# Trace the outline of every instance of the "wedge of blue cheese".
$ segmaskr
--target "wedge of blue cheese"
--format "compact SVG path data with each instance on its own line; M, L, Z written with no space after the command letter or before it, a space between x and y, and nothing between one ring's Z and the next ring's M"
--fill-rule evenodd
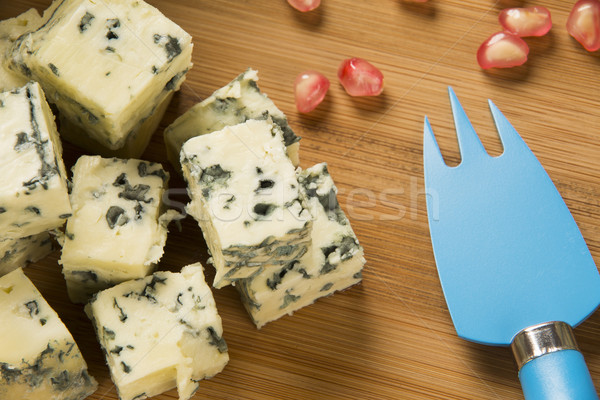
M310 244L311 216L302 201L294 166L286 154L281 129L270 120L249 120L242 124L226 127L222 130L192 138L184 144L181 153L181 162L191 200L186 209L199 223L212 257L211 261L216 270L213 286L219 288L251 276L265 269L279 267L299 258L307 252Z
M9 67L27 77L40 82L49 99L59 109L61 118L61 133L65 139L82 146L94 153L120 152L120 156L137 157L143 152L156 125L162 116L170 95L180 87L191 64L192 43L190 35L155 8L141 0L55 0L43 14L43 24L34 31L18 38L13 46Z
M299 260L295 260L275 270L265 270L253 277L238 281L236 287L248 312L259 329L265 324L313 303L316 299L347 288L360 282L362 278L362 268L365 263L364 252L337 200L337 190L331 177L328 172L326 163L322 163L300 172L298 178L308 208L313 216L312 241L312 250Z
M22 75L9 69L7 65L8 59L13 43L22 35L28 33L36 29L41 25L42 21L40 14L36 10L32 8L16 17L0 21L0 92L9 91L23 86L27 83L28 79Z
M31 82L24 86L8 92L0 93L0 140L3 144L0 149L0 235L2 239L19 238L36 234L62 226L71 213L71 207L69 203L65 168L62 159L62 147L52 113L38 84Z
M0 353L0 398L4 400L82 400L96 391L97 383L88 373L87 366L75 341L56 313L48 304L32 283L19 268L0 278Z
M24 267L27 263L35 262L43 258L54 250L54 246L53 241L48 232L42 232L42 233L15 239L0 239L0 277L20 267Z
M112 378L121 400L139 400L154 396L176 387L181 400L188 400L199 387L199 381L213 376L222 371L229 359L226 342L223 338L222 324L210 289L205 281L202 267L199 263L183 267L180 273L165 272L161 271L145 278L126 282L98 293L85 308L96 329L97 336L106 358Z
M167 234L167 225L174 216L170 211L163 212L162 196L167 187L168 176L160 164L134 159L103 158L99 156L81 156L73 168L72 189L70 196L73 212L67 223L60 261L62 265L70 300L79 303L86 302L93 293L129 279L142 278L153 272L155 265L162 256Z
M270 118L281 129L289 158L296 167L299 163L299 143L300 137L296 136L288 124L286 115L279 110L268 96L260 91L257 83L258 79L257 70L249 69L225 86L217 90L209 97L195 105L164 130L164 139L167 149L168 158L177 171L181 171L179 157L181 148L184 142L193 137L222 129L226 126L236 125L250 119L265 119Z

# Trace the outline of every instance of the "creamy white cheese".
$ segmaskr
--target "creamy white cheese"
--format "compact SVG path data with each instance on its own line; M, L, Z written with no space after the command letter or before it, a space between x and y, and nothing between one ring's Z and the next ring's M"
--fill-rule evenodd
M75 302L85 302L91 294L126 280L143 277L153 272L155 265L162 256L167 234L167 225L174 216L172 212L163 213L162 197L167 186L168 176L160 164L134 159L102 158L98 156L81 156L73 168L72 189L70 196L73 212L67 223L63 247L60 260L71 300Z
M20 267L24 267L26 264L40 260L54 250L53 242L50 236L46 231L42 233L21 238L13 239L0 239L0 277Z
M0 176L0 237L3 239L29 236L61 226L71 213L68 197L65 168L62 159L62 148L52 113L38 84L30 81L26 86L7 92L0 93Z
M0 278L0 399L5 400L81 400L92 394L97 389L97 383L88 373L86 364L73 338L54 310L47 303L33 284L25 275L20 268Z
M37 10L32 8L16 17L0 21L0 92L9 91L23 86L27 83L28 79L22 75L9 69L6 64L12 56L10 51L15 40L22 35L38 28L42 24L42 19Z
M230 284L241 278L247 278L263 269L284 265L308 252L311 216L305 208L299 193L299 187L294 167L286 153L280 128L270 120L252 120L211 133L195 137L187 141L182 148L181 161L191 200L186 209L199 223L211 254L216 273L213 285L218 288Z
M191 64L192 43L191 36L155 8L140 0L55 0L43 16L44 21L40 28L17 39L13 47L10 68L32 79L39 81L51 102L57 105L61 116L61 133L66 139L81 145L90 145L90 140L101 146L101 152L116 151L126 146L134 153L126 156L137 157L142 153L156 124L165 108L165 102L173 91L178 90ZM143 125L149 118L154 118L154 123ZM94 152L98 149L92 146L86 150ZM138 147L132 146L133 141Z
M209 97L195 105L166 128L164 132L164 139L167 149L168 158L177 171L181 171L179 157L181 148L184 142L193 137L222 129L227 126L236 125L250 119L266 119L270 117L274 123L281 128L288 155L295 167L299 165L299 139L289 126L285 114L279 110L268 96L260 91L257 83L258 77L256 70L249 69L225 86L217 90Z
M214 376L224 368L229 359L226 343L223 338L222 324L210 289L205 282L201 264L193 264L183 268L180 273L165 272L161 271L145 278L126 282L98 293L85 308L94 324L99 341L104 351L111 374L121 400L145 399L177 387L180 400L188 400L199 387L199 381Z
M342 290L361 281L364 262L363 250L337 200L337 190L332 179L327 170L326 164L322 163L300 172L298 176L302 194L313 217L311 237L312 241L311 251L299 260L295 260L275 270L265 270L250 278L238 281L236 287L240 293L244 305L258 328L265 324L313 303L318 298L329 295L336 291Z

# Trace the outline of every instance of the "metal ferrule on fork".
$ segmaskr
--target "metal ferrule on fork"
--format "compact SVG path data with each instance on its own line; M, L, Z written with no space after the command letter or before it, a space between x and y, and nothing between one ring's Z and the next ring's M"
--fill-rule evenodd
M579 351L572 328L568 324L558 321L552 321L535 325L522 330L516 335L511 343L511 348L519 370L529 361L547 354L564 350L575 350Z

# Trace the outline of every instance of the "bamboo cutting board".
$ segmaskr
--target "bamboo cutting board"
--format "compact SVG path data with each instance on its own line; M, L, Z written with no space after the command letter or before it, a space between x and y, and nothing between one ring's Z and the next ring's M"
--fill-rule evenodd
M170 187L184 189L184 184L167 162L162 136L163 129L185 111L249 67L259 70L259 85L288 116L291 127L301 136L301 167L326 161L339 189L339 199L365 249L366 260L363 283L256 330L232 287L214 290L232 360L222 373L202 383L194 399L519 399L523 398L510 351L466 342L456 337L438 280L428 233L422 173L422 123L427 113L445 156L453 166L460 161L445 87L452 85L491 155L502 153L485 100L492 99L513 123L551 176L572 212L596 261L600 261L600 78L600 53L588 53L566 33L565 25L573 0L541 0L535 3L482 0L436 0L413 4L397 0L323 0L320 8L305 15L294 10L283 0L148 0L194 37L193 67L142 158L163 163L172 174ZM552 13L554 25L548 36L525 39L531 48L529 62L518 68L483 72L474 59L479 44L499 29L497 14L503 7L521 5L545 5ZM56 252L25 270L71 330L100 386L90 400L118 399L90 324L80 307L68 302ZM372 98L351 98L338 84L335 71L343 58L363 57L381 69L386 79L383 95ZM197 261L206 264L206 248L196 223L188 216L180 231L173 227L159 268L173 270ZM308 69L319 70L333 83L323 104L310 114L300 115L294 107L293 82L297 74ZM596 387L600 389L600 315L597 311L575 331ZM43 11L51 0L1 1L0 18L13 17L33 6ZM65 142L65 161L69 169L82 152ZM173 389L155 399L177 399ZM185 195L171 198L184 204ZM208 267L208 281L212 281L212 270Z

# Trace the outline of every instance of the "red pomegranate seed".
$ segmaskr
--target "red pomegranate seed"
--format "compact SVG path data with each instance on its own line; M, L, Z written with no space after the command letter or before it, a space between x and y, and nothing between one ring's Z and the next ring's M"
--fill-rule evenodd
M543 36L549 31L552 26L551 16L550 12L547 8L540 6L535 6L524 8L510 8L502 10L499 15L499 21L504 30L510 33L521 37L530 36Z
M499 68L506 68L521 65L526 62L529 51L528 47L524 40L517 36L506 32L497 32L484 41L477 51L477 60L482 69L486 69L494 67Z
M380 70L365 60L357 57L343 60L338 69L338 77L340 82L348 94L352 96L377 96L383 91L383 75Z
M302 12L305 12L313 10L317 8L320 4L321 0L288 0L288 3L293 7L298 10Z
M307 71L298 75L294 83L295 101L298 111L302 113L307 113L315 109L323 100L330 86L329 80L321 73L314 71Z
M571 36L577 40L585 49L591 52L600 49L600 0L579 0L573 7L567 21L567 30Z

